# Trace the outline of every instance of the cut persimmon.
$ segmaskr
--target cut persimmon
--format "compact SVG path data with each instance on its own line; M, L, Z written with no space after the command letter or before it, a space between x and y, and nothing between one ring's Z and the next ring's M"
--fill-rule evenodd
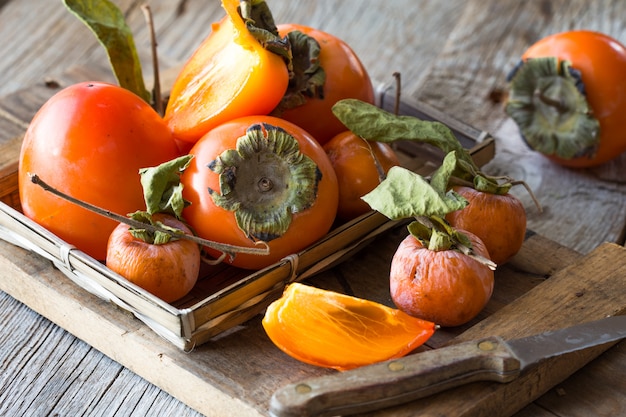
M354 368L404 356L426 342L435 331L435 324L409 315L399 310L371 301L294 282L286 288L282 297L269 306L262 321L264 329L274 344L287 354L296 359L309 364L343 371Z

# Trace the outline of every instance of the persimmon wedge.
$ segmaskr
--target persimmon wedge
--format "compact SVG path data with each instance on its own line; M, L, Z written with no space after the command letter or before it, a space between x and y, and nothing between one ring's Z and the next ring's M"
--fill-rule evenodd
M269 37L276 36L267 42L277 47L271 50L265 47L249 30L238 10L239 0L223 0L222 4L227 14L221 21L213 24L211 32L183 67L173 85L164 118L176 138L183 141L194 143L210 129L229 120L244 116L269 113L281 100L287 88L289 80L288 66L283 56L273 51L279 50L280 39L275 28L263 32Z
M342 371L387 360L404 356L426 342L435 331L435 324L424 320L412 317L402 311L371 301L294 282L286 288L282 297L271 304L266 311L262 323L266 332L275 345L287 354L300 361L310 364Z

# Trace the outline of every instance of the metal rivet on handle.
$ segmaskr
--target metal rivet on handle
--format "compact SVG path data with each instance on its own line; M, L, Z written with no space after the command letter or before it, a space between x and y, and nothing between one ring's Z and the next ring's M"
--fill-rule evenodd
M485 340L478 343L478 348L482 351L491 351L495 349L496 349L496 343L490 340Z
M301 394L306 394L312 391L312 389L309 385L305 384L301 383L303 384L297 384L295 387L295 389L296 393Z

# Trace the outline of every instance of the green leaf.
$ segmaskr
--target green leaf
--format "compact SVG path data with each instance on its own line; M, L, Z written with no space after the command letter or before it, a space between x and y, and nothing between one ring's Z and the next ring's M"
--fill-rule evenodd
M141 182L144 192L144 199L146 204L147 212L150 214L161 212L171 214L180 219L182 215L182 210L190 203L183 198L182 193L183 187L180 181L180 175L187 167L194 155L184 155L155 167L144 168L140 169Z
M431 186L429 182L419 175L405 168L397 166L390 168L386 178L373 190L361 198L374 210L378 211L390 219L395 220L421 216L427 217L436 216L444 217L447 213L464 208L469 202L453 191L442 193Z
M344 99L337 102L332 109L335 116L351 131L364 139L388 143L400 140L417 141L435 146L447 154L452 151L456 151L458 158L467 162L478 170L473 161L470 154L463 147L450 129L443 123L436 121L426 121L409 115L396 115L371 104L355 99Z
M431 186L440 194L446 193L450 179L454 173L457 168L457 163L456 152L452 151L446 155L443 161L441 166L432 174L430 182Z
M151 104L151 94L145 87L141 65L134 42L132 33L125 21L124 15L116 5L108 0L63 0L66 8L85 24L96 36L99 42L105 47L111 66L120 86L136 94L147 102Z

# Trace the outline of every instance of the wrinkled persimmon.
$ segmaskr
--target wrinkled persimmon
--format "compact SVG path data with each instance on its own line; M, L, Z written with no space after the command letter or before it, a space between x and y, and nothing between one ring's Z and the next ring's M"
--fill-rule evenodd
M293 283L286 288L281 298L272 303L267 309L262 322L264 329L274 344L287 354L300 361L317 366L342 370L346 370L390 359L402 357L426 342L435 331L434 323L412 317L399 310L371 301L297 283Z
M494 271L480 261L453 249L443 250L430 250L412 235L408 235L400 244L392 260L390 271L390 291L392 299L398 308L415 317L434 322L442 326L458 326L468 322L478 315L490 299L494 286ZM489 253L479 238L469 232L458 230L471 239L473 253L489 259Z
M121 222L113 231L110 236L107 247L106 266L126 279L166 302L173 302L185 296L194 286L198 278L201 259L199 246L194 241L183 239L174 239L160 244L148 242L132 235L130 231L130 226ZM191 236L191 230L181 221L170 215L158 213L151 216L154 222L159 222L168 227L177 229Z
M337 135L323 146L330 160L337 175L339 190L339 202L337 214L338 219L345 221L353 219L371 210L370 206L360 198L374 189L380 182L391 167L401 164L396 154L390 145L381 142L367 141L349 131L345 131Z
M492 261L499 265L506 263L520 250L525 239L527 218L525 208L519 199L510 193L502 194L495 194L476 190L470 187L454 186L453 190L469 201L468 206L461 210L455 211L446 215L446 219L454 227L468 231L478 236L485 245Z

